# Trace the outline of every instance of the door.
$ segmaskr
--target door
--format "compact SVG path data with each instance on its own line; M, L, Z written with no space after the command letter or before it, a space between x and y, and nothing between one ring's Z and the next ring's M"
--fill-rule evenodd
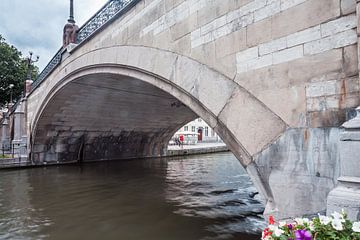
M202 141L203 135L202 136L203 132L203 131L200 127L198 130L198 141Z

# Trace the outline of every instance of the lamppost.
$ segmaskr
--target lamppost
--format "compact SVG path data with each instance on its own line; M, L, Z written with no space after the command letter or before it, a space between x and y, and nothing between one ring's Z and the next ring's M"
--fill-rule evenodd
M14 86L14 84L10 84L8 88L10 89L10 103L12 103L12 90Z
M33 52L30 51L29 53L29 57L26 58L27 64L27 80L32 80L31 77L32 79L32 74L31 67L32 69L32 64L39 61L39 56L36 56L36 60L32 60Z

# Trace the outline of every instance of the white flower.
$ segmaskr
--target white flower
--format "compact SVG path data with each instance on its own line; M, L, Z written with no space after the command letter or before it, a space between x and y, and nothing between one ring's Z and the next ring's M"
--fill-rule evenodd
M303 222L307 224L309 224L310 220L307 218L303 218Z
M277 227L278 226L273 225L269 225L269 231L270 229L273 233Z
M345 222L344 215L337 212L334 212L332 215L334 219L338 221Z
M276 237L280 237L284 232L284 231L277 227L275 227L273 234L275 234Z
M331 218L326 216L323 216L319 214L319 218L320 222L322 225L326 225L330 223L331 222Z
M295 222L296 221L298 225L304 225L304 222L302 218L295 218Z
M352 230L355 232L360 232L360 222L354 222L353 225Z
M279 227L283 227L287 225L288 224L284 221L279 221Z
M339 231L343 230L342 222L341 219L335 219L335 217L332 221L332 225L334 229Z
M310 231L314 231L315 229L315 227L313 221L310 221L309 223L309 227Z
M295 222L296 221L298 225L304 225L305 223L309 223L310 220L307 218L295 218Z

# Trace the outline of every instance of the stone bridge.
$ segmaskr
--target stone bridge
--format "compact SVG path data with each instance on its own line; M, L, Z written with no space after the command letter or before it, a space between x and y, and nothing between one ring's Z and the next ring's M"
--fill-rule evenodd
M34 88L27 98L27 118L29 149L29 156L33 164L43 164L162 156L166 154L167 144L174 132L184 124L198 117L202 118L217 132L247 170L259 191L267 201L266 214L275 214L279 218L325 211L327 194L335 186L339 172L339 158L338 143L341 124L354 116L354 110L360 103L357 34L358 17L355 0L133 0L77 45L71 45L57 53L58 64L33 84Z

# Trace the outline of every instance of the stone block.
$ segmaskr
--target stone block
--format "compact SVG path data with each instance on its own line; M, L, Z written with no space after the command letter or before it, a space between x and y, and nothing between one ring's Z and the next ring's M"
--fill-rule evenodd
M226 14L226 22L229 23L233 22L236 19L240 18L242 13L239 10L239 9L232 11Z
M305 117L306 109L304 87L302 86L295 86L288 88L271 88L257 92L255 95L257 98L282 119L291 127L303 127L306 125L305 121ZM286 105L282 104L286 101Z
M283 11L295 6L305 2L307 0L281 0L281 11Z
M320 39L321 38L320 25L313 27L287 36L286 39L287 43L287 47L290 47L309 42Z
M198 7L194 8L193 13L197 12L198 18L198 26L202 26L210 22L218 17L217 13L216 8L214 5L215 2L206 2L208 3L203 3L204 6L200 8ZM204 0L206 1L208 0Z
M314 26L335 18L340 15L340 4L339 0L308 0L303 3L290 8L274 16L272 20L272 26L277 26L272 28L272 37L276 39Z
M260 56L275 52L286 48L287 46L287 42L286 38L281 38L279 39L278 39L271 41L267 43L261 44L259 46L259 54Z
M245 63L250 60L258 58L259 54L259 52L258 47L251 47L253 48L249 48L243 51L238 53L236 56L237 64Z
M338 88L339 83L336 79L332 81L321 82L309 83L306 87L306 96L311 98L318 97L334 95L339 93L339 86Z
M352 76L357 75L359 71L358 64L358 48L356 44L355 45L351 45L344 48L343 66L344 70L345 76Z
M213 114L218 115L222 110L228 101L231 97L233 92L236 85L234 82L215 72L209 71L205 68L202 68L200 73L199 84L198 89L193 89L192 92L198 93L198 100L204 104ZM209 96L218 96L215 98L209 98Z
M65 144L56 144L55 148L55 152L58 153L65 152L67 148L67 145Z
M280 0L273 0L271 3L262 8L255 11L254 14L254 22L260 21L266 18L268 18L280 12Z
M252 60L249 60L247 63L247 71L252 70L259 69L264 67L269 66L273 64L273 57L270 53L269 55L262 56Z
M217 58L221 58L228 55L233 54L242 50L246 48L246 31L247 30L243 29L238 31L220 38L215 41L216 55Z
M35 153L40 153L46 151L47 148L46 145L39 144L35 144L34 146L33 144L32 151Z
M203 45L191 50L191 58L192 58L203 64L205 64L211 67L215 67L216 65L216 55L215 46L215 42L211 42L204 45Z
M269 143L275 140L285 129L286 125L282 120L263 105L255 98L241 88L237 88L218 117L220 120L236 138L239 142L247 151L251 156L259 152Z
M330 109L325 111L321 111L307 112L306 117L307 126L315 128L328 127L338 127L346 121L346 110L340 109Z
M352 15L345 16L329 22L327 23L321 24L321 35L323 38L329 36L334 35L340 32L342 32L346 30L352 29L357 27L356 15L354 14L350 14Z
M232 22L232 27L233 31L236 31L246 27L254 22L254 14L252 13L250 13L237 19Z
M342 15L346 15L352 13L356 11L356 0L341 0L341 13Z
M226 79L221 75L215 72L205 70L207 69L200 64L189 60L183 57L179 57L177 61L175 72L172 81L192 95L204 104L208 106L207 108L211 110L214 114L218 114L226 103L227 99L229 99L232 93L235 83ZM207 96L214 96L219 94L223 97L209 98ZM221 91L217 90L221 89Z
M345 176L349 176L356 177L360 179L360 170L359 172L360 166L360 161L355 161L355 156L359 155L357 150L360 148L360 141L355 141L349 140L347 141L341 141L340 144L341 150L340 148L341 156L341 171L344 177Z
M215 20L205 25L200 28L200 32L201 36L202 36L214 31L216 28L216 23L217 19L215 19Z
M191 40L191 46L192 48L196 48L200 46L204 43L203 37L201 35L200 37L193 40Z
M154 54L156 57L153 62L154 66L153 71L158 75L166 79L170 79L171 75L173 74L174 68L168 66L174 66L176 62L176 55L172 53L168 52L163 52L160 54Z
M307 55L311 55L316 54L333 49L343 47L350 45L351 45L357 42L357 35L355 30L349 30L342 32L322 39L307 43L304 46L304 54Z
M265 19L263 20L250 25L246 28L247 32L246 33L247 40L246 43L248 47L252 47L257 45L271 40L271 34L272 24L271 19Z
M215 40L224 36L228 35L233 32L232 26L229 24L227 24L213 31L213 36L214 40Z
M218 63L216 67L216 70L222 73L231 79L235 79L234 78L237 72L236 59L236 58L235 54L231 54L221 58L218 58Z
M240 8L240 12L242 16L246 15L253 12L266 6L267 1L265 0L254 0L256 1L252 1L244 6Z
M303 46L301 45L299 46L298 46L290 48L275 52L272 54L273 58L273 64L277 64L285 62L288 62L297 59L302 58L304 54L303 53Z
M183 37L174 42L172 46L172 51L174 51L174 52L188 56L191 55L191 42L190 35L187 35Z

